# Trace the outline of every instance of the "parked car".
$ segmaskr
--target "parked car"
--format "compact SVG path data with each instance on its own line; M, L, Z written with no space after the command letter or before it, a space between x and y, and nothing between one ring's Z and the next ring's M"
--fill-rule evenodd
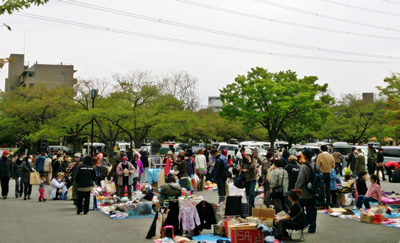
M400 162L400 146L382 146L381 148L383 149L384 163L392 161Z
M48 146L47 149L47 151L52 151L50 150L57 151L60 149L61 152L65 152L64 151L68 154L66 155L71 155L73 154L73 150L72 150L65 146Z
M236 144L221 144L220 146L219 144L218 150L220 150L224 151L226 147L227 149L228 147L228 155L231 155L233 160L236 157L235 152L237 148L238 150L238 145Z

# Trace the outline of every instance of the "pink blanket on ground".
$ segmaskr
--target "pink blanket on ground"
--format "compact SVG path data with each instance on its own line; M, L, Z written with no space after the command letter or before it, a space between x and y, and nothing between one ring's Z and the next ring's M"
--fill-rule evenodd
M387 204L400 204L400 199L394 199L388 198L384 196L382 196L381 201L382 203Z

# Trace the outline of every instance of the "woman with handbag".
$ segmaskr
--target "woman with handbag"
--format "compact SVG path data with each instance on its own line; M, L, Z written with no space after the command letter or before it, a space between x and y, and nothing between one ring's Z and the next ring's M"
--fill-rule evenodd
M197 156L195 158L195 162L197 170L197 174L200 180L200 184L199 182L197 186L198 191L202 191L204 187L204 182L205 176L207 173L207 168L206 157L205 157L203 149L199 149L198 152Z
M276 214L283 210L287 213L289 210L288 206L285 202L285 196L288 189L288 175L287 171L283 169L283 161L281 160L275 160L274 163L274 170L272 176L270 187L270 192Z
M243 173L243 176L246 182L245 181L246 196L248 199L250 209L254 207L255 190L256 182L256 170L257 160L253 158L253 154L251 149L246 149L245 152L245 158L243 161L243 165L241 169L241 173Z
M31 155L24 159L24 161L21 165L21 176L24 186L24 201L28 197L29 200L32 190L32 186L30 183L30 174L31 172L35 172L34 165L32 162L32 160L33 156Z

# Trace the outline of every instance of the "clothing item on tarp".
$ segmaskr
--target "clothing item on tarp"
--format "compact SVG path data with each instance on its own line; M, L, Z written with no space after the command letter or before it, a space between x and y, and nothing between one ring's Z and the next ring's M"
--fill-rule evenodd
M242 213L242 204L241 199L242 201L242 196L227 196L226 201L225 215L231 216L236 215L241 215Z
M168 211L166 207L162 207L158 210L158 214L156 220L156 230L155 235L157 238L161 238L161 231L164 223L168 215Z
M189 205L182 206L179 211L179 215L178 219L182 226L182 230L185 231L193 230L196 228L196 224L198 227L200 224L200 218L196 208L194 205L188 204Z
M161 187L164 183L165 185L165 175L164 168L163 168L161 169L160 169L158 177L158 187Z
M196 208L200 218L200 225L195 228L194 235L198 235L201 233L198 231L202 231L204 229L211 229L211 225L217 223L215 216L215 213L212 205L204 200L196 206Z
M146 181L150 184L153 184L153 182L158 182L158 181L160 170L159 168L155 169L149 169L148 172L148 181Z
M164 226L166 225L170 225L174 226L175 231L175 235L181 235L182 233L182 227L180 227L179 220L178 215L179 217L179 202L176 202L170 201L168 206L170 211L169 210L168 216L164 224Z

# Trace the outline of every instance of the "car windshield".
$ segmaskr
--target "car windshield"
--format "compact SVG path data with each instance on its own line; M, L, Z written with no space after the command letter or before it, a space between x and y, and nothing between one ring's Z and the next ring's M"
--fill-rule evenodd
M234 146L221 145L220 148L222 150L224 150L226 148L230 151L234 151L238 148Z

